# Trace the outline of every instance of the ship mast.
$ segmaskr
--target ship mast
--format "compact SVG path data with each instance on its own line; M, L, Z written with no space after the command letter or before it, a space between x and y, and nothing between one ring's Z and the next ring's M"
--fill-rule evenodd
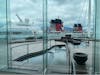
M16 15L20 22L24 22L23 21L19 16L17 13Z

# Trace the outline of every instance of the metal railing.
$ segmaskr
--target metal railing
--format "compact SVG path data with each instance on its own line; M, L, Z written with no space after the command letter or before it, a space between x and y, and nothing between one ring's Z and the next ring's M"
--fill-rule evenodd
M71 53L70 49L68 45L68 43L69 45L68 40L66 40L66 46L67 52L65 53L68 53L68 58L69 64L68 62L69 66L69 73L72 75L76 75L76 70L74 60Z

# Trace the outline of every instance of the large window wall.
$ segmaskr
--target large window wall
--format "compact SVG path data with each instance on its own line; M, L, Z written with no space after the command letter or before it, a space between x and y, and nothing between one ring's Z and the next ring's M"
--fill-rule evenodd
M63 35L63 32L62 31L60 36L59 33L53 32L49 33L50 21L53 19L61 19L65 28L68 26L69 28L73 28L73 25L76 23L82 23L85 32L88 28L87 29L88 21L88 1L86 0L81 0L83 1L77 0L73 0L72 2L69 0L61 0L63 1L55 0L10 0L10 10L11 16L9 13L9 0L3 0L1 1L0 2L0 8L1 12L0 13L0 68L8 67L8 64L10 68L24 69L30 71L30 73L47 74L64 74L71 73L72 64L70 60L70 57L68 51L68 47L66 47L66 43L62 43L54 40L56 39L60 39L61 37L65 37L65 35L67 32L66 30ZM97 60L99 59L99 55L98 51L99 47L99 42L96 42L95 48L96 47L95 56L95 71L98 72L99 72L99 68L96 64L99 64ZM99 39L99 24L99 14L98 16L99 11L98 9L96 19L97 17L96 26L96 39ZM97 0L97 10L99 7L99 0ZM68 32L74 32L72 30ZM61 45L64 45L64 47L61 47ZM9 44L10 46L10 51L9 48ZM92 29L92 24L91 27ZM9 19L10 17L10 21ZM9 33L9 37L8 35Z

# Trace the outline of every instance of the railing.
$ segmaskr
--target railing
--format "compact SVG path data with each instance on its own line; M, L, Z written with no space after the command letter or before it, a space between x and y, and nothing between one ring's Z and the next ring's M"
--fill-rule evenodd
M73 33L61 32L51 32L53 33L48 33L48 39L59 39L64 36L67 35L71 35L71 37L76 38L74 37L78 38L76 37L87 38L88 37L88 33L83 33L85 32L81 33ZM91 38L93 36L92 32L91 34Z
M76 70L74 60L70 49L68 45L68 43L69 45L68 40L66 40L66 47L68 51L68 53L67 51L69 58L68 56L69 64L69 73L75 75L76 75Z
M66 49L67 49L67 52L66 52L67 53L66 55L68 55L68 57L65 58L69 58L67 59L69 62L68 62L68 66L69 66L69 73L72 73L72 70L75 70L75 67L74 64L72 63L73 62L71 58L70 50L68 46L68 41L66 42ZM32 43L25 43L25 44L21 44L21 45L14 46L11 48L11 53L13 49L18 47L26 46L26 54L29 54L29 50L30 50L29 47L31 44L35 44L32 42ZM11 59L11 61L13 60ZM72 67L74 68L72 69ZM29 61L29 60L28 60ZM75 72L75 71L74 71ZM74 74L75 74L75 73Z
M25 50L25 52L21 54L19 54L20 56L24 54L29 54L29 46L33 43L26 43L28 44L23 44L11 47L11 55L10 59L11 57L10 61L12 62L15 58L13 57L17 57L12 55L15 55L13 54L14 48L19 48L17 47L21 48L22 46ZM23 47L23 46L24 46L25 47ZM15 49L15 50L16 50L17 49ZM16 52L15 54L16 55ZM28 59L28 61L29 61L29 60Z
M73 66L71 58L70 50L68 46L68 40L66 40L66 50L67 48L66 56L68 53L68 59L66 60L70 61L68 63L69 67L68 65L69 69L69 72L71 75L73 68L72 69Z

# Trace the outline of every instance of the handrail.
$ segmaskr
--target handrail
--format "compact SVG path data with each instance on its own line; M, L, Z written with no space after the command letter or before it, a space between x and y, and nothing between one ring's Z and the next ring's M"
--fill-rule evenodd
M21 47L19 46L29 45L33 43L26 43L28 44L23 44L11 47L12 48Z
M70 67L71 63L70 52L70 50L68 46L68 40L66 38L66 47L68 51L69 56L68 54L69 58L68 56L69 63L68 61L69 67L69 73L71 73L71 65ZM67 52L66 51L66 53L67 53Z
M32 43L23 44L11 47L12 48L13 48L26 45L34 44L36 42L30 42ZM38 43L38 42L37 41L37 43Z
M72 71L73 69L73 75L77 75L76 74L75 64L73 63L72 64L72 69L73 67ZM73 60L72 60L72 62L75 62Z
M68 40L66 40L66 45L68 52L69 56L68 54L69 58L68 57L69 61L69 73L72 73L73 70L73 74L76 75L76 73L74 61L71 56L71 54L70 50L68 46ZM66 53L67 53L67 52L66 51ZM70 67L70 65L71 65L71 66Z
M86 41L91 41L100 42L100 39L88 38L75 38L73 39L78 39Z
M64 45L53 45L53 46L45 50L42 50L34 53L30 53L22 56L14 60L17 61L22 61L30 58L33 57L44 54L52 49L52 48L60 46L66 46Z

